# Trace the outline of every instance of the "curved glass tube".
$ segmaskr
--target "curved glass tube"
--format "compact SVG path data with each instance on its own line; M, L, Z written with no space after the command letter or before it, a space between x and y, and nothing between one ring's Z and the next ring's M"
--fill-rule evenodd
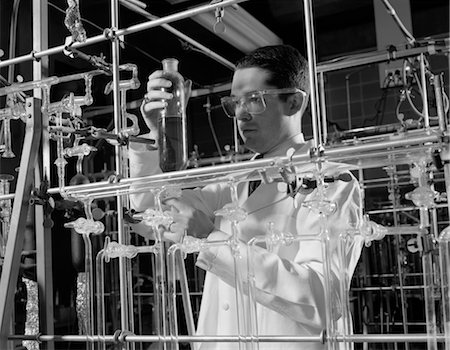
M247 218L247 214L239 205L237 191L237 183L232 178L228 183L231 193L231 203L220 210L214 213L218 216L222 216L231 222L232 235L230 239L230 246L233 258L234 266L234 272L235 292L237 316L237 320L238 336L250 336L252 327L251 323L249 306L246 302L244 296L249 294L245 288L243 282L247 279L244 273L238 266L238 259L242 258L239 246L239 223ZM239 350L247 349L248 350L253 349L258 346L257 342L239 342Z
M102 336L106 335L106 331L105 306L104 298L105 294L104 283L104 248L97 253L96 259L96 283L97 317L97 333L102 340ZM110 238L107 236L105 239L105 247L109 244ZM106 350L106 343L102 342L101 345L101 349Z

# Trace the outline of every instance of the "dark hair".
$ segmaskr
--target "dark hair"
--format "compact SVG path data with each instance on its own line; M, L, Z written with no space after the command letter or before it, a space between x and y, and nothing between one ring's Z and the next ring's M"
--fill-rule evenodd
M267 70L271 73L267 83L278 88L283 88L296 87L308 93L309 91L308 66L308 62L300 53L297 49L289 45L275 45L273 46L267 46L259 48L249 53L236 62L236 70L246 68L256 67Z

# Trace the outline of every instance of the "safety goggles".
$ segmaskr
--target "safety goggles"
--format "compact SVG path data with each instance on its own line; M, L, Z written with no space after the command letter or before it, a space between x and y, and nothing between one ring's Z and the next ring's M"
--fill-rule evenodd
M247 113L252 114L260 114L265 111L266 107L265 95L273 95L290 94L301 93L303 100L303 105L306 100L306 93L298 88L284 88L282 89L270 89L250 92L241 97L235 97L229 96L221 98L221 104L225 112L228 117L232 118L236 117L236 109L240 107L244 108Z

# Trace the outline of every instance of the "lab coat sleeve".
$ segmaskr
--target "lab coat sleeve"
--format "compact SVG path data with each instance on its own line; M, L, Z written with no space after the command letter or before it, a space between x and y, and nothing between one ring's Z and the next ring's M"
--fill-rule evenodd
M226 194L229 192L223 184L205 186L204 188L188 189L183 190L182 195L183 199L195 208L205 213L213 222L215 217L214 211L222 207L224 202L229 200ZM159 166L159 156L158 151L147 149L144 144L130 143L128 154L130 165L130 177L140 177L161 174L162 172ZM130 200L131 208L137 211L144 211L148 208L154 207L154 197L150 191L140 191L137 186L136 191L130 195ZM149 229L148 227L142 224L134 224L133 229L135 232L146 235ZM152 138L150 134L147 134L146 137Z
M128 153L130 167L130 177L133 178L154 175L162 173L162 172L159 166L159 155L157 150L149 150L146 146L146 144L130 142ZM150 207L154 207L153 195L148 191L137 191L130 195L130 200L131 208L137 211L143 211ZM153 138L151 134L147 134L140 137L149 138Z
M239 250L241 257L237 260L239 269L244 272L244 285L247 279L248 263L252 265L254 271L257 302L297 322L306 324L319 330L325 327L326 312L324 265L320 242L306 244L307 249L299 249L297 256L292 260L284 259L260 246L252 245L250 260L248 246L240 241ZM357 181L353 179L351 183L340 182L330 187L328 193L329 199L337 203L337 210L328 219L331 242L332 258L331 291L339 291L339 266L337 256L337 246L339 235L348 229L355 226L359 217L359 199L360 193ZM199 254L196 265L216 275L231 286L235 287L234 272L234 262L231 250L227 246L209 248ZM344 254L346 267L344 267L351 278L361 251L362 241L358 236L346 243ZM209 236L209 240L220 240L225 238L224 232L214 232ZM317 215L317 226L320 226L320 217Z

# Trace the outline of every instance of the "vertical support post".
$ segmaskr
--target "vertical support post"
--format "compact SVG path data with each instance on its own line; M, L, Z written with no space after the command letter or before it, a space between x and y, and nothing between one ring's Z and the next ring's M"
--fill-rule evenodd
M39 307L39 328L41 333L48 334L54 334L54 314L53 291L52 268L52 250L51 229L44 227L43 223L46 215L43 210L43 206L35 206L35 213L36 258ZM33 50L39 52L48 49L48 0L33 0ZM40 118L40 129L42 133L40 147L40 158L37 159L35 170L35 187L39 187L42 181L51 181L50 176L50 143L48 131L48 117L45 113ZM33 80L41 80L48 77L49 63L49 58L46 56L33 62ZM34 116L42 114L40 109L43 98L42 89L38 88L33 90L33 95L36 99L34 102ZM40 347L51 350L55 347L53 342L47 342Z
M113 72L113 91L114 121L115 129L118 133L122 128L122 123L120 103L120 90L119 86L120 78L120 72L119 68L120 62L120 39L115 35L114 31L118 29L119 23L119 0L111 0L111 36ZM131 262L121 256L119 259L119 276L120 299L121 321L121 326L123 330L134 331L133 319L130 314L132 310L131 304L132 300L131 294L132 292L130 270L129 266ZM124 226L123 213L123 208L127 204L122 196L117 196L118 244L128 244L127 232ZM117 175L124 177L129 175L123 173L124 154L122 145L118 144L115 148L115 167ZM128 350L130 347L134 348L134 343L126 345Z
M0 349L7 349L7 342L10 329L11 316L13 311L16 286L20 267L21 254L24 238L30 197L33 184L33 169L37 156L41 133L41 115L40 111L36 109L32 99L27 99L27 116L26 130L18 177L11 218L12 218L8 238L0 283Z
M325 92L325 81L324 72L320 72L319 75L319 86L320 92L319 90L320 102L320 112L322 127L322 134L321 143L326 144L328 136L327 125L326 103Z
M422 109L422 113L424 117L424 126L427 130L430 126L429 121L429 112L428 101L427 80L427 69L425 60L426 60L424 55L422 52L419 57L420 59L420 78L422 87L421 91L422 95L423 106Z
M320 149L322 145L321 139L321 132L320 121L321 123L318 107L318 91L316 67L315 42L314 33L312 6L312 0L303 0L304 8L307 49L307 57L309 64L309 75L311 112L314 144L316 150Z

